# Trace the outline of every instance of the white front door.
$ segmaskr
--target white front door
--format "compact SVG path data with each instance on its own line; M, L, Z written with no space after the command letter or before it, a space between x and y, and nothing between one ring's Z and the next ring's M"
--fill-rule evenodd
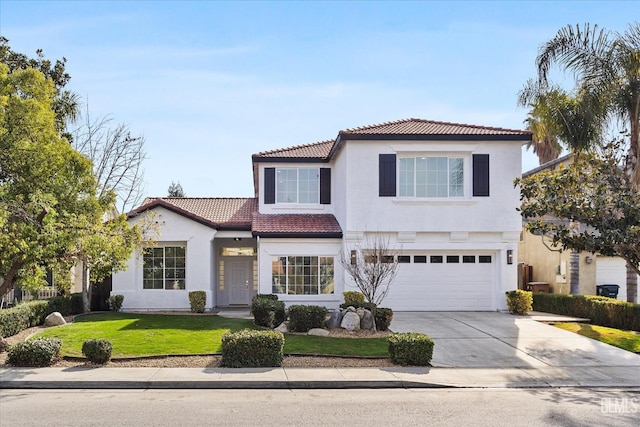
M253 272L253 259L246 257L238 257L235 259L225 260L225 282L229 288L229 305L250 305L254 293Z

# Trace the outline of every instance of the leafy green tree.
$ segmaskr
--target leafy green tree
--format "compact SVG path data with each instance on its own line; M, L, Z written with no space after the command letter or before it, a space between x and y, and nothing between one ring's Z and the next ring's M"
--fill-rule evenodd
M105 222L105 213L110 211L115 201L114 192L98 193L98 184L93 174L90 160L76 151L61 135L56 125L56 113L53 108L56 95L55 84L34 68L10 70L5 64L0 64L0 295L4 295L17 282L24 282L33 290L44 283L44 271L48 269L68 273L70 266L79 261L87 262L95 281L115 270L122 269L141 237L140 229L128 225L123 214Z
M55 124L56 128L60 133L65 132L66 125L69 120L73 121L77 118L79 110L79 96L65 88L71 77L66 71L66 58L53 62L45 58L42 49L37 49L35 58L30 58L26 55L12 50L9 45L9 41L7 38L0 36L0 62L8 66L9 71L24 70L30 68L40 71L45 77L53 82L55 94L52 104L52 108L55 114ZM66 132L64 136L70 139L70 135Z
M550 236L554 244L566 249L599 253L606 256L618 256L624 259L636 274L640 274L640 194L634 189L629 177L622 168L621 141L607 145L600 154L593 151L578 155L574 163L562 169L535 174L515 181L521 188L521 212L529 231ZM628 285L628 301L635 302L636 288Z
M169 187L168 188L168 197L185 197L185 194L183 189L180 183L172 181Z

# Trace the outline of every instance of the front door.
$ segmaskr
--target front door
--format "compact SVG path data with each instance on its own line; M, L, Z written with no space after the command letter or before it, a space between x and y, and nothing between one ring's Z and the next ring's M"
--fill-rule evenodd
M238 257L237 259L225 260L225 282L229 289L229 305L250 305L254 287L253 280L253 260L250 258Z

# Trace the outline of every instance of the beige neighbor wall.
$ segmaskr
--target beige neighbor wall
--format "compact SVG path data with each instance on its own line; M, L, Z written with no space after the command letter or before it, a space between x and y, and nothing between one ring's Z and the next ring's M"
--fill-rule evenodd
M557 251L561 248L552 246L549 239L545 238L544 245L541 236L534 235L523 229L522 236L518 248L518 262L533 266L533 281L549 283L552 293L569 294L570 290L571 277L570 272L570 251ZM579 293L594 295L596 291L596 256L589 253L579 253ZM557 267L564 264L563 275L556 275Z

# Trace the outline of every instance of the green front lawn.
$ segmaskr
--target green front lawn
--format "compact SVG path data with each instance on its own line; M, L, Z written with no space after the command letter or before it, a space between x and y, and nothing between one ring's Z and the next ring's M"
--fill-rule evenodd
M103 313L77 317L71 325L45 330L36 336L41 337L58 337L62 342L61 356L69 356L82 357L81 347L84 341L93 338L103 338L113 342L113 358L139 356L204 354L221 353L221 337L227 332L247 328L256 329L251 320L233 319L210 315L168 315L117 313ZM365 356L387 356L387 338L336 338L286 334L284 353Z
M577 323L560 323L553 325L559 328L573 332L632 352L640 353L640 334L631 331L627 331L600 326Z

